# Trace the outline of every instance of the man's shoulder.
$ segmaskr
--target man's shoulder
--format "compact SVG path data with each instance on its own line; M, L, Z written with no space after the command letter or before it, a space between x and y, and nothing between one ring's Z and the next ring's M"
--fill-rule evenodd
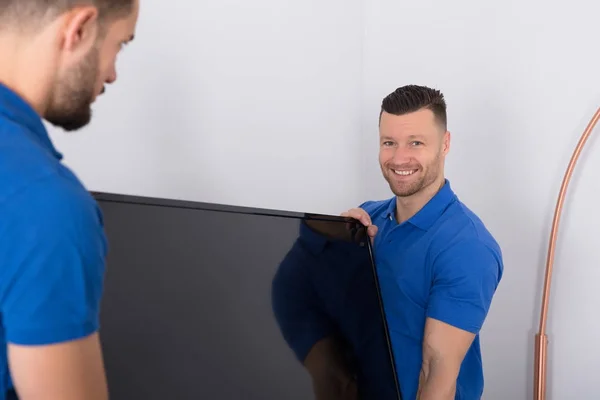
M462 202L456 201L445 212L436 225L430 248L431 258L437 271L452 274L462 271L467 275L476 277L475 271L492 276L499 281L503 274L504 267L502 250L497 240L479 216Z
M0 204L15 194L26 189L32 184L54 175L64 174L65 168L51 152L35 139L35 134L28 130L26 126L22 126L10 120L0 117Z
M501 254L501 249L499 243L482 219L464 203L460 201L456 201L448 208L440 219L436 227L436 241L442 246L447 246L456 243L471 243L474 245L482 245L487 247L492 251Z
M15 229L22 231L26 228L32 235L34 231L40 234L53 232L53 236L68 235L71 241L81 243L87 240L102 240L102 215L96 201L73 172L43 146L35 141L25 127L16 124L12 126L3 119L0 125L0 226L5 227L4 232L10 232ZM2 238L4 242L12 240L8 237ZM41 239L39 245L44 245Z
M93 234L95 229L102 228L103 223L101 212L94 198L77 179L71 176L68 169L63 170L57 169L38 176L33 179L24 182L18 190L5 197L0 208L2 216L6 221L10 221L14 224L29 224L34 229L51 229L56 235L63 234L78 235L72 239L81 241Z
M395 200L395 198L388 198L390 199L376 200L369 200L362 203L358 207L363 209L369 214L371 218L374 218L385 213L387 213L390 207Z

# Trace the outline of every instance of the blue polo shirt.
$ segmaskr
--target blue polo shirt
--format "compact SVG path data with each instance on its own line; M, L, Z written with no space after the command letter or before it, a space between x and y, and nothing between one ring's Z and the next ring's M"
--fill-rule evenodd
M0 342L0 400L12 386L6 351L7 342L22 345L42 345L74 340L94 333L99 327L99 306L103 284L104 264L107 247L102 224L102 216L93 198L72 172L61 163L62 156L53 147L42 121L35 111L14 92L0 84Z
M422 360L422 345L425 320L429 317L442 321L463 330L476 334L475 340L464 358L457 382L456 400L479 400L483 394L484 382L479 334L503 272L501 249L482 221L460 201L446 180L444 186L421 210L408 220L398 225L395 217L396 197L383 201L370 201L361 205L378 228L374 243L374 254L386 316L388 323L401 391L404 399L415 399Z

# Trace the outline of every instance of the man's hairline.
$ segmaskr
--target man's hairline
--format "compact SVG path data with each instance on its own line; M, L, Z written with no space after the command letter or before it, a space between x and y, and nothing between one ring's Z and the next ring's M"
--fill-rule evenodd
M413 114L425 110L429 110L433 115L434 119L440 127L443 134L445 134L448 130L447 125L442 122L433 111L430 105L426 105L416 110L407 112L395 114L397 113L391 113L387 111L382 107L381 107L379 115L378 126L382 125L381 124L381 119L384 113L391 115L398 116L403 116Z

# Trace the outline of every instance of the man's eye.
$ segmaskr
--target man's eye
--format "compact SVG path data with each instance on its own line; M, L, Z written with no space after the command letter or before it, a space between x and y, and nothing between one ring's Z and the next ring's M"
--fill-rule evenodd
M418 141L415 141L411 142L411 145L415 146L419 146L423 144L422 142Z

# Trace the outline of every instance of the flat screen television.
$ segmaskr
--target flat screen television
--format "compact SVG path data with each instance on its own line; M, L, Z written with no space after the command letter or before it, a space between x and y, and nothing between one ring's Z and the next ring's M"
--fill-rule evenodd
M348 218L95 192L94 196L101 208L109 244L100 331L111 400L180 400L317 400L358 399L397 400L401 397L370 243L363 225ZM356 390L357 397L340 394L342 390Z

